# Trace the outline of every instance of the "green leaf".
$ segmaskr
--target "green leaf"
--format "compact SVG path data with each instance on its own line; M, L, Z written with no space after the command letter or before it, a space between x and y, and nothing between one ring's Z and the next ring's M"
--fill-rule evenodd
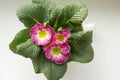
M49 0L32 0L33 3L36 3L41 5L49 11L49 14L51 14L51 13L57 6L57 5Z
M32 58L33 65L36 73L41 73L39 72L44 73L48 80L58 80L63 77L65 73L67 68L67 64L65 63L60 65L54 64L56 63L51 62L48 60L46 58L43 52L41 51L40 55L38 57Z
M63 27L69 29L71 31L82 30L82 25L81 25L83 21L86 17L88 12L87 7L86 8L85 4L81 3L73 3L68 5L67 5L63 7L59 7L57 8L51 13L49 21L51 26L54 26L55 29L57 29L62 26Z
M40 54L41 56L41 52L37 57L31 58L33 64L34 70L36 74L41 73L40 67L41 63L41 58Z
M17 46L18 45L25 42L26 41L30 38L29 31L29 29L24 29L22 30L18 33L17 34L13 40L10 44L9 46L10 50L14 52L15 53L17 53L16 49L17 50L16 48Z
M64 8L64 12L65 11L67 15L66 16L66 23L80 24L81 24L86 17L88 13L88 10L85 4L83 3L73 3L68 5Z
M70 23L68 24L67 24L64 26L63 27L69 30L73 33L76 32L83 31L83 29L82 24L74 24Z
M67 68L67 64L65 63L60 65L54 64L56 63L51 62L48 60L43 56L42 55L40 70L41 68L41 72L44 73L48 80L58 80L63 77L65 73Z
M91 31L86 32L85 34L83 34L81 38L78 39L80 40L78 40L80 44L83 48L85 48L92 43L92 33L94 32Z
M36 23L42 23L48 20L49 15L47 10L45 9L47 8L45 8L39 4L33 4L35 3L31 4L27 4L25 5L21 8L16 11L16 13L19 19L23 24L24 22L25 27L29 28L33 27Z
M27 58L31 57L35 57L38 56L39 52L40 53L41 48L39 46L35 45L31 39L28 39L27 41L21 44L16 47L17 49L17 54L21 55Z
M31 58L33 63L34 69L36 73L44 73L48 80L58 80L63 77L65 73L67 68L67 64L65 63L60 65L54 64L56 63L51 62L47 59L46 58L43 51L41 50L40 54L36 57L32 58Z
M94 54L92 46L90 44L88 47L84 48L81 48L83 47L79 45L81 44L76 43L72 43L70 44L71 46L71 55L68 61L74 61L82 63L87 63L91 61L92 59L93 61Z
M69 43L71 47L71 55L68 61L74 61L82 63L86 63L90 62L93 58L94 54L93 49L91 45L92 41L92 32L91 31L84 33L79 39L71 42L69 42Z
M66 20L65 16L65 12L63 12L63 7L58 7L51 13L49 21L51 26L53 26L56 30L64 24L65 24L65 18Z
M74 32L78 31L82 31L83 30L82 25L82 23L86 17L88 13L88 10L84 3L74 3L70 4L64 7L64 12L66 12L66 18L65 22L66 22L64 26L65 28L70 29L70 31Z
M83 31L78 31L80 32L71 33L70 41L74 41L79 39L86 33Z
M71 33L70 41L74 41L78 40L80 42L78 43L82 43L81 44L84 48L92 43L92 31L84 32L86 31L81 31L77 32Z

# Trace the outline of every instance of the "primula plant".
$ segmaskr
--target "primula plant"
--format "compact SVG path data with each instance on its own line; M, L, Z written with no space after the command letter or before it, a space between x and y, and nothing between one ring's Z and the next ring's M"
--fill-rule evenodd
M17 10L16 12L19 19L24 25L26 28L17 33L15 37L9 46L12 52L23 56L26 58L30 58L32 61L35 72L36 73L44 73L48 80L58 80L63 77L67 69L67 63L74 61L77 62L82 63L86 63L90 62L93 58L93 49L91 45L92 41L92 32L91 30L87 31L84 30L82 23L83 21L86 17L88 12L87 8L84 3L74 3L68 4L64 6L58 6L54 3L48 0L32 0L32 4L27 4Z

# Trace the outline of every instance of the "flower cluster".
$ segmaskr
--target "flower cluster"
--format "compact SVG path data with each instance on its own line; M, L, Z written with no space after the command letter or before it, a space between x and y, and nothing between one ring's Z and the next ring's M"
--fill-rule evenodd
M30 35L33 41L36 45L41 45L45 53L46 58L53 62L55 62L57 64L61 64L63 63L69 58L70 54L70 47L67 42L71 35L70 31L66 29L62 29L64 30L57 32L59 33L55 33L53 28L50 26L45 26L42 24L35 24L34 28L33 26L30 32Z

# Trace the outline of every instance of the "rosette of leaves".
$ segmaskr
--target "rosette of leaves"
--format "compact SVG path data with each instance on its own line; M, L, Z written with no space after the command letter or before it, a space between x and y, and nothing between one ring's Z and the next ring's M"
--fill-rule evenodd
M48 80L58 80L63 77L67 69L67 63L73 61L81 63L86 63L90 62L93 58L93 49L91 45L92 41L92 31L85 32L83 29L82 24L82 23L86 17L88 12L86 5L83 3L73 3L63 6L59 6L59 7L54 3L48 0L32 0L32 2L31 4L27 4L17 10L16 12L19 19L24 25L26 28L17 33L15 37L9 46L11 51L17 54L21 55L26 58L30 58L32 61L35 72L36 73L44 73ZM67 61L63 64L59 65L52 62L51 62L45 58L43 51L41 47L34 44L34 43L31 39L29 32L30 30L36 23L44 23L47 25L53 26L56 32L57 31L61 29L67 29L71 31L71 37L69 41L69 42L71 49L71 55Z

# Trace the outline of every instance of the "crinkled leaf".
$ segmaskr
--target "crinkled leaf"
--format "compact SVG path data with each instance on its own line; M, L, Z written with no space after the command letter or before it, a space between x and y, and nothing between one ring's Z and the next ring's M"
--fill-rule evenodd
M17 50L16 48L17 46L18 45L25 42L26 41L30 38L29 31L29 29L25 29L23 30L22 30L18 33L16 35L12 42L11 42L9 46L11 51L14 51L12 52L17 53L16 49Z
M93 58L94 54L93 49L91 45L92 39L92 32L88 32L83 35L81 36L83 37L79 37L81 38L77 40L69 43L71 47L71 55L68 61L76 61L82 63L86 63L90 62Z
M63 77L65 73L67 68L67 64L65 63L60 65L54 64L56 63L51 62L48 60L46 58L44 54L45 53L41 51L39 55L37 57L33 58L31 58L33 63L34 68L36 73L41 73L39 72L44 73L48 80L58 80Z
M93 59L94 55L93 49L91 45L87 46L89 47L83 48L79 45L81 44L76 43L72 43L70 44L71 46L71 55L69 59L69 61L74 61L82 63L87 63L91 61Z
M25 27L30 28L34 26L35 24L40 22L41 23L42 23L48 20L48 15L49 17L48 12L46 9L47 8L45 8L39 4L35 4L33 3L31 4L27 4L25 5L21 8L16 11L18 12L16 12L19 19L23 24L24 22Z
M85 48L92 43L92 33L94 32L91 31L86 32L85 35L84 33L80 39L79 37L79 41L78 39L80 45L84 48Z
M88 10L84 3L73 3L71 4L70 4L64 7L64 12L66 12L66 20L65 21L66 23L64 27L71 30L73 32L82 31L83 30L82 27L82 23L86 17L88 13Z
M57 5L49 0L32 0L33 3L36 3L41 5L46 8L49 12L49 15L57 6Z
M82 26L81 25L83 21L86 17L88 12L87 7L82 3L73 3L69 5L67 5L64 7L59 7L57 8L51 13L49 21L51 26L54 26L56 28L57 26L57 29L62 26L63 27L69 29L71 31L82 30Z
M71 33L70 41L74 41L79 39L83 36L85 32L83 31L78 31L80 32Z
M31 57L35 57L39 54L41 49L40 48L39 46L35 45L31 39L28 39L27 41L17 46L17 54L21 55L27 58Z
M64 23L65 25L65 12L63 12L63 8L61 7L56 8L52 13L51 13L49 21L51 26L52 26L56 29L57 29L63 25Z
M86 17L88 13L88 10L85 4L83 3L74 3L67 5L64 9L64 10L66 13L66 23L80 24L81 24Z
M37 74L41 72L40 68L41 62L41 58L40 54L41 56L41 52L37 57L31 58L33 65L35 73L37 73Z
M63 77L65 73L67 68L67 64L65 63L60 65L54 64L56 63L51 62L48 60L43 56L42 55L40 70L41 68L41 72L44 73L48 80L58 80Z
M83 29L82 24L74 24L71 23L67 24L64 26L63 27L71 31L72 33L82 31Z

